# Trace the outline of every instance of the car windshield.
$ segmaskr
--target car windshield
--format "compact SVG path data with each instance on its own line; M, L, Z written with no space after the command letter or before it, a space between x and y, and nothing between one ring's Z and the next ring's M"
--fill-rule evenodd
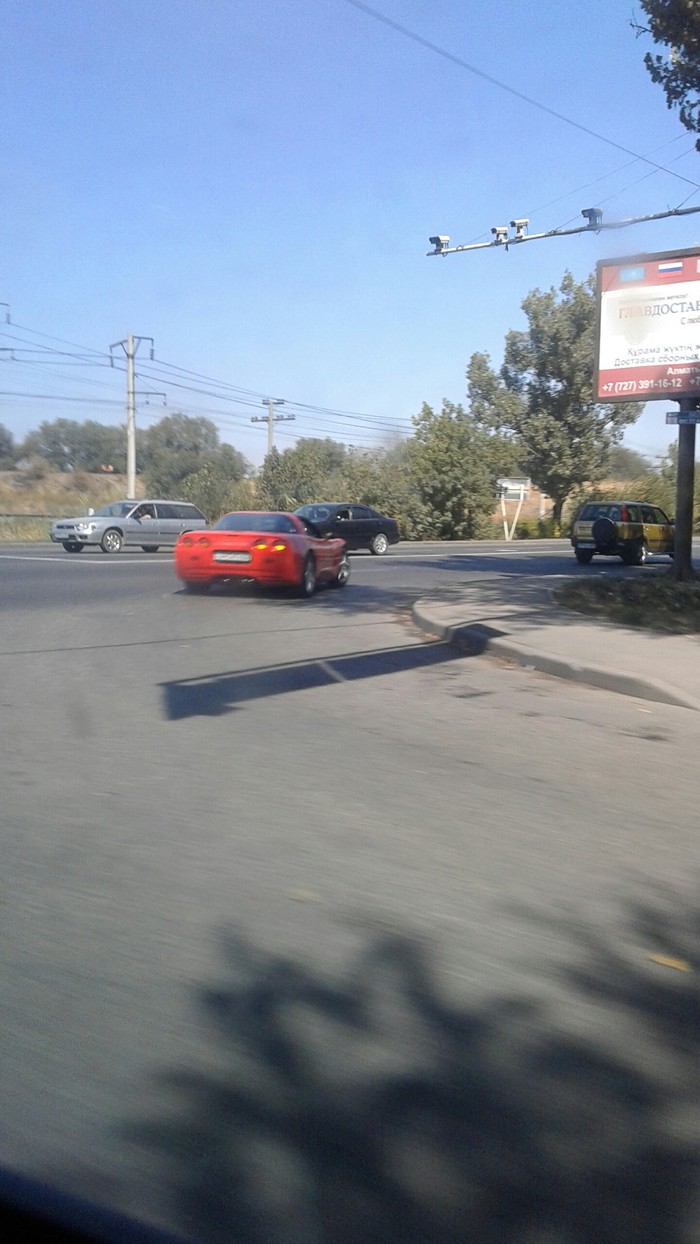
M131 501L123 501L109 504L94 511L94 517L123 517L129 514L135 506L135 502Z
M239 532L294 533L297 529L289 514L279 513L239 512L226 514L215 523L213 529L226 531Z

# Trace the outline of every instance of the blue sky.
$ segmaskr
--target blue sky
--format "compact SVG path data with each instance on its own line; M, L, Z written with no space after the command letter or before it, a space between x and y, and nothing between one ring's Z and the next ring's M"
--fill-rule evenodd
M427 259L429 234L449 234L454 244L489 239L491 227L525 215L533 233L579 223L581 208L600 204L607 220L700 204L700 161L689 136L642 65L650 41L634 38L630 0L540 0L536 6L517 0L375 0L376 11L500 82L609 140L604 141L526 102L343 0L90 0L4 0L0 57L2 116L0 301L9 304L12 324L2 324L0 364L0 421L19 438L45 418L123 420L124 375L108 367L109 346L132 333L155 338L156 360L151 364L145 342L137 359L139 396L137 422L142 427L177 409L214 419L222 437L259 465L266 447L261 398L282 398L294 419L275 427L275 442L282 450L301 436L322 435L364 447L384 443L393 430L406 434L423 402L464 401L466 364L473 351L485 351L500 365L506 331L525 326L519 304L530 289L558 285L566 268L582 280L600 258L690 246L700 242L700 214L593 235L537 241L518 247ZM624 440L647 455L662 454L675 435L664 418L672 403L652 402ZM658 172L610 143L668 167ZM83 355L81 364L49 350Z

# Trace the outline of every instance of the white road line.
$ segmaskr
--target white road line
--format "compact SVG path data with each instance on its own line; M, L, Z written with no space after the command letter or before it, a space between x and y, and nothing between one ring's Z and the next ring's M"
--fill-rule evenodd
M83 560L76 557L64 559L58 556L20 555L0 554L0 560L8 560L30 562L46 562L54 564L79 565L92 568L97 567L104 568L111 565L121 565L125 566L142 565L167 564L161 559L140 559L136 562L125 559L116 560L108 559L87 559Z
M316 663L332 680L341 683L347 681L345 677L336 670L333 669L328 661L324 660L318 660Z

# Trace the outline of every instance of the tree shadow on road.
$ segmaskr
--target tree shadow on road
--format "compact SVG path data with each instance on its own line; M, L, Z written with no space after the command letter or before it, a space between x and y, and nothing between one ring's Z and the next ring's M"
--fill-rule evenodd
M329 977L307 963L262 951L231 932L222 938L223 974L218 987L198 989L196 1002L203 1021L217 1031L222 1056L217 1070L172 1069L157 1077L174 1099L170 1116L130 1127L130 1135L164 1159L177 1225L199 1240L245 1244L666 1244L687 1244L699 1238L698 1204L691 1199L698 1168L698 1147L668 1124L668 1075L650 1075L623 1046L613 1056L602 1043L565 1034L546 1007L512 996L471 1008L451 1002L437 982L436 967L425 948L409 937L388 934L372 939L342 975ZM641 1030L675 1033L680 1013L684 1058L665 1067L679 1078L675 1091L698 1122L698 986L688 973L675 990L664 978L626 967L625 984L615 989L595 954L580 967L575 984L604 1008L603 1025L613 1024L620 1005L635 1012ZM677 928L687 958L700 951L698 922L690 917ZM654 912L639 915L654 927Z

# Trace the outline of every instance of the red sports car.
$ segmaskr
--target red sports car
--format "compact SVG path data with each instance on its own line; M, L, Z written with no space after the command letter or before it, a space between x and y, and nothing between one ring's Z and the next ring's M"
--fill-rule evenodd
M189 592L204 593L215 583L239 579L295 588L301 596L310 597L321 582L342 588L348 581L350 570L345 543L341 538L321 535L311 521L290 513L243 511L224 515L211 528L179 536L174 548L175 571Z

